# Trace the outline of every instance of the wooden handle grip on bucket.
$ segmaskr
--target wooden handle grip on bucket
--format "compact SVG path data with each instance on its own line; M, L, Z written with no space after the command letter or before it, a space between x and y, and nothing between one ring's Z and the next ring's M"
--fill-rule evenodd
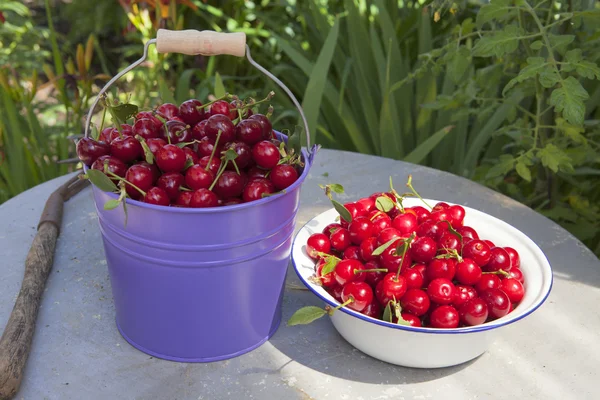
M246 49L246 36L244 32L226 33L222 33L206 30L202 31L194 30L182 30L176 31L164 29L159 29L157 33L156 44L158 53L178 53L190 55L231 55L239 57L243 57Z

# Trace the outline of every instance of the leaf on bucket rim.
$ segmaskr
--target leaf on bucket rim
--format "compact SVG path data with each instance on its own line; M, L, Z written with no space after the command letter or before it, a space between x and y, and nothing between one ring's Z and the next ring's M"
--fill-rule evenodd
M113 181L101 171L94 169L89 169L85 175L90 181L93 184L101 190L107 192L112 192L117 191L117 187Z

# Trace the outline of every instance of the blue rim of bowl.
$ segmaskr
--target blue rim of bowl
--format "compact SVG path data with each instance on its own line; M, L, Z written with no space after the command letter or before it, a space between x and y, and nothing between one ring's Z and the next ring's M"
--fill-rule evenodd
M285 193L281 193L251 202L221 207L193 208L179 207L163 206L150 204L129 198L125 200L128 205L160 211L166 212L195 214L229 212L253 207L273 201L300 187L306 178L314 160L310 159L307 149L301 148L302 160L305 165L302 173L294 183L287 188ZM96 187L96 189L115 200L119 197L116 193L106 192ZM279 138L287 142L287 136L279 131L273 130ZM89 168L84 165L83 168L84 174Z
M460 334L480 332L494 329L511 324L520 320L531 314L541 306L547 299L553 287L553 274L550 270L550 285L547 290L542 299L532 306L531 309L519 316L499 323L490 322L475 326L469 327L447 329L443 329L416 327L395 324L370 317L356 311L343 307L337 310L364 321L393 329L397 329L406 331L433 334ZM324 302L333 307L338 307L340 303L332 301L322 295L316 291L311 283L306 281L298 269L293 254L293 250L295 247L297 238L300 233L316 216L304 224L295 235L292 244L292 248L291 261L296 274L307 288ZM485 214L493 218L499 219L488 214ZM515 229L511 224L506 224ZM501 220L503 223L507 223Z

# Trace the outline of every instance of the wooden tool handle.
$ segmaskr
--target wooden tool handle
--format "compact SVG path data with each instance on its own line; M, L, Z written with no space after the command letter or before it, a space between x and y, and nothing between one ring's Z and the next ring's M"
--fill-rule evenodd
M244 32L226 33L222 33L206 30L202 31L194 30L182 30L176 31L164 29L159 29L157 33L156 44L157 51L160 53L180 53L190 55L231 55L239 57L244 57L246 46L246 36Z

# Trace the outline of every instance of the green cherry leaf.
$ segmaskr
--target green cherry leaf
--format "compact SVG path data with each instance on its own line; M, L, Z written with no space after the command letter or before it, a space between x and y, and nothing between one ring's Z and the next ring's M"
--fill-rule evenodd
M186 161L186 162L184 166L184 171L186 170L190 167L194 165L194 163L192 159L190 158L189 157Z
M345 208L346 207L337 201L332 199L331 201L333 205L336 210L340 215L341 219L342 218L349 223L352 222L352 217L349 211Z
M385 321L390 322L392 322L392 312L389 301L384 310L382 319Z
M144 138L139 135L136 135L136 138L140 143L143 149L146 162L149 164L154 164L154 156Z
M394 238L392 239L380 246L375 249L372 253L373 256L377 256L382 254L386 249L394 243L394 242L399 240L399 238Z
M111 115L119 120L118 125L124 123L128 119L133 116L137 114L139 109L137 105L133 104L126 103L120 104L116 106L111 106Z
M114 209L118 207L120 203L120 200L110 199L112 200L108 200L103 206L104 210L110 210Z
M229 149L225 152L224 159L227 161L231 161L235 160L238 156L238 155L234 150L230 149Z
M338 184L332 184L328 185L331 189L334 192L338 194L343 194L344 192L344 188L342 185Z
M295 312L290 318L287 323L288 326L308 324L318 319L327 314L325 310L319 307L313 306L308 306L300 309Z
M117 191L117 187L111 179L102 172L98 170L94 169L89 169L86 175L89 180L93 184L101 190L107 192L112 192Z
M378 196L375 202L376 206L377 209L383 212L388 212L394 208L394 203L386 196Z
M334 256L330 256L326 258L326 263L323 267L321 271L321 276L325 275L334 271L336 266L341 260L338 258Z

